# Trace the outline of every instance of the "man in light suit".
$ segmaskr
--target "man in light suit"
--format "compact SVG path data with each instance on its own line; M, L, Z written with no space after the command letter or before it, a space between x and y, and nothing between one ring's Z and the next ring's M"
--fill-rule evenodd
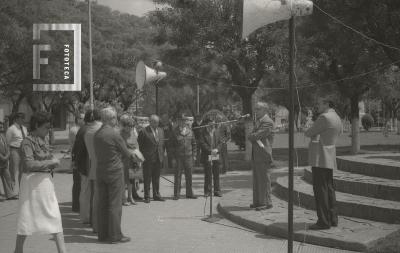
M164 151L164 136L163 129L159 127L159 117L156 115L150 115L150 125L141 130L138 137L139 148L144 157L145 160L143 164L144 190L145 203L150 203L150 183L152 184L153 196L153 200L158 201L164 201L160 194L159 189L159 185L161 169L163 161Z
M253 203L249 206L258 210L262 210L272 208L271 193L271 182L270 171L273 163L272 152L272 146L274 134L274 123L268 115L268 111L269 107L267 103L261 102L256 103L255 111L257 120L256 125L252 133L247 137L252 144L252 159L253 181Z
M320 115L311 127L305 133L306 136L311 138L309 150L309 162L312 167L313 181L313 187L318 218L317 223L308 228L316 230L323 229L328 229L332 226L337 226L338 221L335 192L335 188L333 182L333 170L337 169L336 160L336 142L338 137L342 130L342 125L341 120L333 108L334 104L331 100L323 98L318 99L318 111Z
M89 163L88 173L88 177L90 188L90 221L94 232L97 232L97 212L98 192L96 180L97 160L95 152L94 141L94 136L97 131L101 128L102 124L100 114L95 108L92 115L94 121L87 124L86 130L84 136L84 142L88 153Z

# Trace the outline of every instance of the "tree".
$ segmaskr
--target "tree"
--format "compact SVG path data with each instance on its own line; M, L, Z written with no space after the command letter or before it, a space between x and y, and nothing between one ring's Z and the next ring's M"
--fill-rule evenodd
M302 34L308 39L307 48L307 54L316 62L315 67L310 69L314 80L321 82L335 80L336 87L342 97L347 98L350 104L350 116L352 124L352 152L356 153L360 150L359 137L359 111L358 104L364 95L376 81L376 74L364 75L364 73L381 67L389 62L381 47L374 44L340 24L334 22L320 11L316 10L314 14L304 20L299 29ZM367 26L367 21L363 18L365 14L360 9L365 10L365 1L334 1L320 0L315 2L323 10L337 17L345 23L350 24L357 29Z
M385 108L386 115L383 115L385 122L390 118L393 124L398 117L398 113L400 108L400 70L398 66L394 65L385 70L385 72L377 76L378 81L372 89L372 94L374 94L374 98L380 99Z
M242 100L243 113L252 113L252 96L260 83L267 74L271 62L267 62L275 56L282 56L282 47L274 45L273 40L266 41L267 34L251 37L248 42L242 42L241 37L241 30L243 2L231 0L182 1L166 0L156 0L157 3L167 4L168 7L152 12L151 21L159 27L159 32L154 41L160 43L168 43L174 46L165 56L165 62L175 61L175 66L182 69L190 69L193 74L202 74L201 76L209 79L213 78L217 82L223 80L226 84L227 88L233 90Z
M82 42L81 46L82 56L82 92L67 92L57 93L57 99L51 106L60 103L65 104L70 112L74 112L89 100L89 83L88 23L87 10L88 6L86 2L73 0L57 0L49 1L35 0L31 1L25 0L3 1L0 6L0 88L7 97L18 93L18 98L14 99L14 105L13 110L17 110L20 102L26 97L33 110L41 110L37 106L46 108L48 102L41 101L42 107L33 100L41 98L32 91L32 61L26 59L32 59L32 23L82 23ZM158 48L152 45L150 39L153 32L147 18L140 18L132 15L124 14L114 11L107 7L94 3L92 7L93 61L94 71L95 93L96 99L102 99L107 101L116 100L126 109L134 101L133 97L136 87L134 83L135 78L134 67L138 59L157 56ZM56 80L61 72L60 63L53 61L61 50L56 46L61 45L58 41L63 41L69 36L64 33L49 36L44 31L40 38L52 45L52 51L47 55L52 63L41 67L42 76L46 76L49 82Z

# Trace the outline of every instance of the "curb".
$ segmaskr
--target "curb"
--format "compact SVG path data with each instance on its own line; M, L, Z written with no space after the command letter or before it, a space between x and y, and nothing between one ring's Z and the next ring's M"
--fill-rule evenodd
M288 230L287 228L287 224L275 224L267 225L256 221L242 215L235 214L228 210L221 200L217 207L218 212L226 218L231 221L242 226L263 234L282 238L287 239ZM314 235L307 234L300 232L294 232L294 240L300 242L311 244L338 249L356 251L360 252L364 252L368 250L368 245L364 243L352 241L339 240L332 238L322 237Z

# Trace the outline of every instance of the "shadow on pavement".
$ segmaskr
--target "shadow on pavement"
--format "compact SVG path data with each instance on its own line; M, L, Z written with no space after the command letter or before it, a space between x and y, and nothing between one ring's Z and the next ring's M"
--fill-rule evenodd
M99 243L96 234L93 233L91 228L87 225L83 224L80 220L78 213L72 212L71 207L71 202L64 202L59 204L60 210L62 218L64 237L65 243Z

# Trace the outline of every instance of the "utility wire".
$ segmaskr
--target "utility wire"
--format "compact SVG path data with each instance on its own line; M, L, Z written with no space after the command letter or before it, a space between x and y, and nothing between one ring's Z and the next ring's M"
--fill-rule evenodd
M317 84L310 84L310 82L306 82L301 85L296 85L296 89L308 88L318 86L323 86L347 80L351 80L360 77L365 76L372 73L381 71L382 70L395 64L400 63L400 60L381 66L366 72L361 73L335 80L324 82ZM190 73L180 70L180 69L168 64L164 63L163 63L172 69L184 75L208 82L217 84L219 83L215 81L210 79L199 77ZM274 90L286 90L289 88L283 87L257 87L241 85L236 85L232 84L228 86L234 87L238 87L250 89Z
M357 34L366 39L374 42L380 45L397 51L400 52L400 48L384 43L366 35L360 31L359 31L352 27L346 24L342 21L325 11L319 7L314 1L313 6L324 14L338 23L343 26Z

